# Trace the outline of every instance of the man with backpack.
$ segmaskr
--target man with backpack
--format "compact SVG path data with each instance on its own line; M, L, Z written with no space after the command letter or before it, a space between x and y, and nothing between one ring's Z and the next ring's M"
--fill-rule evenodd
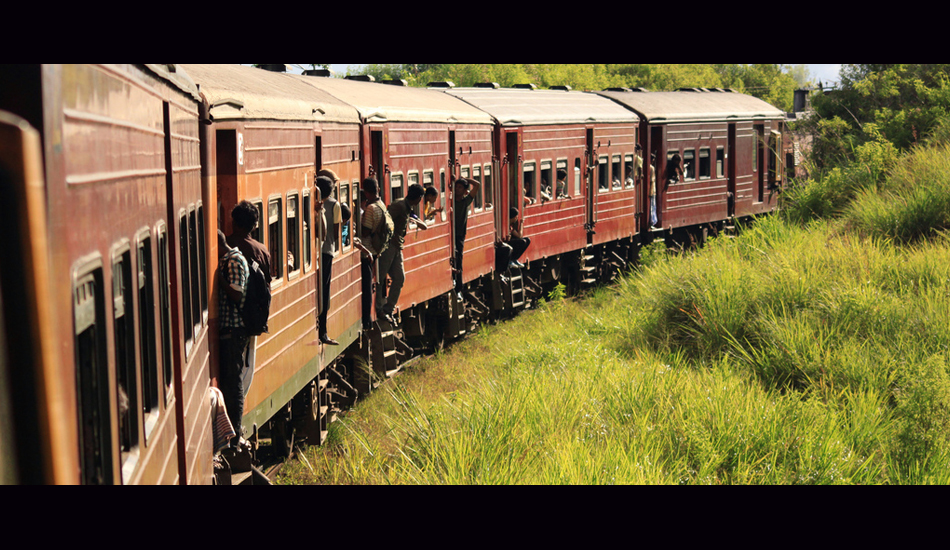
M227 243L230 247L237 248L243 255L249 267L249 277L251 263L256 262L263 275L264 283L267 289L262 289L269 297L269 289L272 278L270 253L264 245L252 237L251 233L258 224L260 216L257 206L245 200L240 202L231 211L232 227L232 233L227 238ZM256 361L256 352L257 334L249 334L249 344L247 348L245 360L248 367L243 380L243 394L246 395L253 378ZM266 331L266 312L265 314L263 330ZM259 310L262 305L256 304ZM239 432L238 427L234 429Z
M223 233L219 229L218 234L220 285L218 308L219 330L219 385L224 398L229 418L236 434L230 443L235 447L240 441L241 427L246 389L244 382L245 375L248 368L246 357L249 341L242 314L249 271L248 264L240 250L229 246Z
M371 177L363 180L361 188L362 198L361 205L362 211L361 218L361 231L362 237L354 239L355 245L362 251L361 258L363 285L363 309L362 313L365 325L370 318L370 311L372 307L372 286L377 280L375 272L375 260L387 249L394 230L394 225L391 217L379 195L378 181Z
M392 316L405 281L405 274L403 260L404 240L410 223L423 230L427 229L425 222L414 217L412 208L421 204L425 191L420 184L413 184L408 189L406 197L395 201L388 207L388 212L393 221L394 229L387 248L381 255L379 259L379 278L380 286L377 291L376 300L377 317L385 319L394 325ZM387 275L393 280L387 294L385 283Z

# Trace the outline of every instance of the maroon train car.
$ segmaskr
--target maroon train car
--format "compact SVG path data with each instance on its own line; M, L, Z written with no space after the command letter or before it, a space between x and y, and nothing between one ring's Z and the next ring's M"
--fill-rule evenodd
M457 99L434 91L404 86L402 82L378 83L350 79L301 77L310 84L343 100L358 110L362 121L361 139L363 154L362 163L363 177L375 177L380 185L380 194L387 205L404 196L410 184L432 186L440 190L437 205L445 207L426 231L409 228L403 253L406 280L397 305L397 319L409 336L419 336L432 331L431 322L440 315L434 309L448 310L446 322L451 324L450 335L456 335L463 330L460 320L461 310L454 296L451 266L454 242L450 192L454 179L467 171L471 177L483 180L482 193L469 216L463 263L463 280L468 283L491 272L494 267L494 192L491 139L493 122L488 115ZM374 308L370 308L369 315L375 317Z
M328 335L340 342L340 346L324 346L317 338L317 321L323 295L320 273L322 240L315 229L321 226L313 208L319 192L313 183L319 170L332 169L337 175L336 198L349 205L359 179L359 119L355 109L293 76L239 65L183 65L199 86L207 105L212 123L207 136L209 185L218 189L219 226L227 235L232 232L231 210L242 199L257 205L261 217L255 237L270 250L272 299L268 331L253 340L256 356L254 372L245 402L244 431L250 439L256 428L268 427L275 444L285 454L289 452L295 426L291 404L295 396L310 409L300 416L312 422L300 426L311 444L323 442L332 416L327 368L352 344L359 340L361 330L359 254L351 242L337 235L332 270L330 311L328 317Z
M45 415L39 435L50 454L45 483L96 484L206 483L212 482L211 412L208 399L208 300L209 274L204 245L215 222L214 191L201 186L198 136L199 98L194 83L173 65L7 65L0 67L0 82L17 84L0 91L0 108L20 115L40 132L43 155L45 223L49 285L36 289L55 316L42 328L44 341L52 343L59 364L43 378L41 391Z
M578 268L586 256L585 265L595 263L606 245L615 246L620 240L632 241L638 230L636 177L627 178L627 167L634 168L639 118L631 111L599 95L565 89L540 90L520 88L506 89L486 86L454 89L446 91L491 114L495 121L495 143L502 159L499 228L499 235L508 235L509 207L516 207L523 218L523 234L532 241L522 261L530 264L530 272L543 281L558 278L560 269L571 264ZM562 170L568 175L560 187L556 175ZM585 249L589 253L582 257L578 252ZM559 257L568 254L563 263Z
M658 219L662 229L696 228L721 222L731 217L745 217L776 210L778 198L776 191L782 184L784 157L783 153L784 113L760 99L728 90L692 88L671 92L604 91L599 93L631 109L640 116L640 141L644 150L657 155ZM679 153L684 165L684 180L669 186L665 185L668 160Z

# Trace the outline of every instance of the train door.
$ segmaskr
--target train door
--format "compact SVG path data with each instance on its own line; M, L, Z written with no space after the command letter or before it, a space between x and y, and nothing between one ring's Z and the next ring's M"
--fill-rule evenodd
M764 126L760 124L756 124L754 133L755 137L753 171L756 172L756 202L762 203L764 198L765 176L766 170L764 165L765 159L765 147L766 145L764 133Z
M663 126L652 126L651 131L650 151L656 160L652 167L655 173L655 189L653 190L656 194L654 199L658 226L662 226L660 194L664 186L664 180L663 176L666 158L663 142ZM648 208L652 209L653 205L648 205ZM650 202L648 190L648 202ZM652 226L652 219L650 219L650 223ZM653 217L648 214L649 218Z
M596 198L595 179L593 172L596 165L596 153L594 143L594 132L593 128L586 128L586 145L585 154L587 167L584 171L585 179L585 188L587 196L586 204L587 218L587 225L586 223L588 244L592 242L594 227L596 224Z
M370 155L371 164L369 172L371 177L376 178L379 188L379 195L383 200L384 203L389 204L389 198L387 194L387 184L385 175L387 171L387 167L384 158L384 136L382 131L371 131L371 157Z
M523 215L524 211L523 196L523 187L520 181L520 158L517 132L509 132L505 134L506 138L506 157L508 164L508 207L503 213L502 217L505 221L504 226L504 234L507 235L510 222L510 211L511 207L515 207Z
M736 123L728 123L728 149L726 167L727 174L728 200L728 216L731 217L735 216L736 194L736 172L735 168L736 160Z

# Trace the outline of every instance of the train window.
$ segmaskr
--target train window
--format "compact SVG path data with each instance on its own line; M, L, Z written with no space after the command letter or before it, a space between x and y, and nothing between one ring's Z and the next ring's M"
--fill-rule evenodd
M624 158L624 184L625 188L634 188L635 162L634 155L627 154Z
M445 170L441 168L440 173L440 202L446 195L446 177ZM442 221L446 221L447 217L447 212L448 208L444 207L441 216Z
M205 248L205 221L203 213L203 205L199 203L197 209L197 230L196 237L198 244L198 258L200 291L200 299L202 315L202 322L206 324L208 315L208 305L207 274Z
M186 358L190 351L193 338L192 310L191 308L192 300L191 296L190 271L188 266L190 254L189 255L188 234L188 219L186 214L182 213L179 222L179 248L181 263L180 271L182 282L181 286L182 290L182 312L185 342L185 352Z
M73 291L73 305L75 336L75 350L77 394L77 408L79 415L78 435L80 471L80 483L88 485L108 484L112 482L112 461L111 420L104 318L104 296L102 267L98 267L77 278Z
M161 337L163 369L163 378L165 387L166 403L172 386L172 348L171 335L172 331L170 313L170 301L169 256L167 236L167 231L164 225L160 225L157 231L158 255L158 276L160 313L161 325L160 329Z
M483 181L484 207L487 211L493 209L493 189L492 184L491 167L485 164L483 172Z
M263 237L261 234L261 229L263 218L263 201L254 201L253 203L257 210L258 216L258 222L255 226L251 233L252 237L259 242L264 243Z
M390 204L404 197L403 180L403 174L392 174L390 179L391 183L391 197Z
M536 167L535 162L524 162L523 175L524 197L537 200L535 167Z
M119 418L119 439L122 463L124 464L138 443L139 433L139 415L137 374L135 350L134 315L132 298L131 265L130 251L126 248L113 264L113 305L115 352L117 379L117 398Z
M574 173L574 192L575 196L581 196L581 185L582 179L581 158L575 158Z
M609 190L609 170L608 157L606 155L598 157L598 183L600 191L605 191Z
M189 237L188 241L190 258L190 282L192 287L191 292L192 297L193 329L196 336L199 334L202 322L201 305L201 278L199 274L198 240L202 240L199 236L197 229L196 211L192 209L189 213Z
M474 203L474 207L475 211L481 211L483 208L483 199L482 199L484 191L483 190L484 186L481 174L481 166L474 166L472 169L472 179L478 181L480 185L479 191L476 195Z
M351 244L351 234L350 230L351 224L351 220L345 220L341 222L341 237L340 242L343 248L349 248ZM352 217L352 210L349 199L350 195L350 187L349 183L342 183L340 187L341 207L345 205L351 213L351 219Z
M724 161L725 157L724 152L724 148L718 147L716 155L716 166L717 178L724 177Z
M268 249L272 258L271 265L272 276L273 282L279 282L283 276L283 267L285 263L280 259L284 257L283 251L282 232L282 210L281 206L282 198L278 198L270 199L268 203Z
M555 170L555 198L558 199L569 198L569 178L568 163L567 159L561 159L556 161ZM560 179L560 175L563 171L564 176L563 181Z
M553 189L554 180L553 165L551 161L541 161L540 182L541 185L540 190L541 196L547 198L544 200L550 200L554 198Z
M699 152L699 179L707 179L711 177L711 167L710 152L709 148L701 148Z
M614 190L622 188L622 182L621 178L623 177L621 163L621 155L613 155L611 160L612 180L611 185Z
M692 180L696 179L695 162L695 149L685 149L683 156L683 162L684 180Z
M150 430L154 425L155 418L149 418L150 413L158 407L158 385L157 356L155 342L155 314L153 280L152 251L150 238L146 232L144 236L137 245L138 289L139 307L140 361L143 399L142 408L146 421L145 437L147 441Z
M304 192L302 200L302 207L301 212L302 216L302 228L303 260L305 271L309 270L312 265L312 257L311 234L312 221L311 196L309 192Z
M288 194L287 201L287 256L288 274L295 274L301 269L300 265L301 259L299 237L300 230L299 226L298 209L299 199L296 194Z
M352 232L354 236L358 235L357 231L360 226L360 196L359 181L354 180L352 188L351 218L352 228Z
M417 185L419 184L419 176L418 172L412 172L408 174L408 186ZM411 211L417 216L421 218L421 202L414 206L410 206Z

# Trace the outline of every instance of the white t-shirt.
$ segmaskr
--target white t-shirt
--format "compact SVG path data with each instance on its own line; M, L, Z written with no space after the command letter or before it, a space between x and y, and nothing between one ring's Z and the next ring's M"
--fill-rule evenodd
M325 201L323 206L324 222L321 227L323 240L321 251L325 254L333 254L333 246L339 237L334 230L335 224L342 224L342 210L338 201L331 197Z

